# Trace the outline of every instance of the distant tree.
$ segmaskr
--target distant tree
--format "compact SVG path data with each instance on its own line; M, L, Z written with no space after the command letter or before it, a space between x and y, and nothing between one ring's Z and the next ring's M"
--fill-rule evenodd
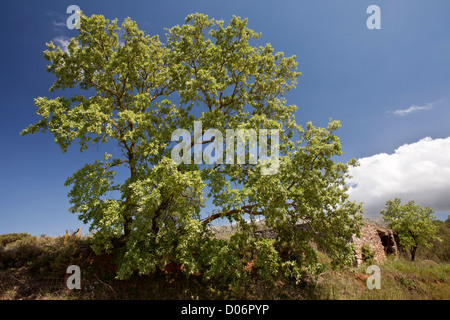
M158 36L145 35L129 17L120 25L99 15L80 17L79 35L71 39L66 52L50 42L44 56L50 63L46 69L57 77L50 91L71 89L77 87L83 91L51 99L40 97L34 100L41 120L25 129L22 133L51 132L64 153L74 140L79 143L80 152L102 143L110 147L104 158L86 165L69 177L65 185L72 186L70 193L71 210L94 231L93 239L96 251L111 250L117 242L122 246L119 276L126 279L135 270L147 275L171 260L182 265L185 273L199 272L202 261L218 274L229 268L231 274L238 274L241 258L234 257L247 241L252 232L247 220L262 215L267 225L278 232L278 247L298 248L283 255L286 268L299 271L317 262L317 258L310 244L313 240L326 250L337 264L351 260L353 251L348 239L360 230L362 206L348 200L346 180L349 166L355 165L354 159L347 164L334 161L341 152L341 145L334 133L340 126L340 122L331 120L327 128L318 128L309 123L303 128L294 121L296 106L286 104L285 94L295 86L299 74L296 59L274 51L270 44L256 48L250 43L261 36L247 27L247 21L234 16L228 25L201 14L187 16L184 24L167 30L167 40L164 44ZM264 163L229 164L219 161L213 164L177 163L171 158L172 134L179 128L194 132L194 120L201 120L205 129L215 128L223 134L229 129L279 130L279 167L276 175L261 174ZM226 218L240 225L240 234L230 240L233 245L214 243L208 235L208 226L218 218ZM200 216L205 190L216 210L206 217ZM212 143L212 137L187 145L189 154L201 144ZM295 226L301 219L308 227L300 230ZM122 166L121 174L122 180L115 175ZM281 249L269 252L278 255ZM258 248L267 248L259 243Z
M450 262L450 223L438 220L434 220L433 223L438 229L437 234L436 232L437 239L431 240L432 244L432 247L428 249L420 251L418 256L422 258L432 260L439 262Z
M386 201L386 207L380 212L383 218L389 223L391 228L398 233L400 243L405 249L409 251L412 262L415 260L417 248L422 245L428 248L432 245L434 239L439 241L439 238L435 235L439 227L432 223L435 218L433 209L430 207L423 207L416 205L414 201L408 201L405 205L401 205L401 198Z

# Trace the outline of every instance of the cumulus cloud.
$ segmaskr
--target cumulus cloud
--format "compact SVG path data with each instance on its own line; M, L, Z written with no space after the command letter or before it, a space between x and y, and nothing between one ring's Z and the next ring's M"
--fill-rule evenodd
M71 39L65 36L58 36L54 38L53 39L53 43L54 41L55 45L60 46L63 51L67 53L68 53L68 45Z
M432 139L428 137L417 142L401 146L392 154L381 153L370 157L359 159L360 167L350 168L350 174L354 177L348 181L350 186L349 195L351 200L364 203L364 215L368 217L379 217L379 211L383 209L387 200L399 197L404 202L412 200L423 206L430 206L437 212L450 211L450 137L443 139Z
M429 103L424 106L419 106L413 105L410 107L406 109L398 109L392 112L394 115L403 116L410 114L410 113L423 110L423 111L432 109L435 103Z

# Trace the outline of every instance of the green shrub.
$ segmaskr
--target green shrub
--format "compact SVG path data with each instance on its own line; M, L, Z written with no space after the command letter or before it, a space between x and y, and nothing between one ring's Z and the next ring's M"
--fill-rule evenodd
M370 249L371 248L367 245L363 245L361 250L362 252L362 256L363 262L364 262L370 265L374 263L374 259L375 255L374 251Z

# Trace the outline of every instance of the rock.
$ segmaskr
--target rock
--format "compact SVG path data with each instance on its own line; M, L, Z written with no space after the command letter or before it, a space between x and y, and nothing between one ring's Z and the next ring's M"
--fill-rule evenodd
M254 233L256 237L262 238L275 239L277 235L277 234L274 230L270 229L262 229L264 230L259 230Z

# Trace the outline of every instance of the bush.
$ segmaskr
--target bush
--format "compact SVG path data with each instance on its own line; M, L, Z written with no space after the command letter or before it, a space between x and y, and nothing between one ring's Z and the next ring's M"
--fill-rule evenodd
M0 245L4 247L8 244L13 243L19 240L24 239L28 237L31 237L31 235L27 233L10 233L8 234L4 234L0 235Z
M2 238L4 241L18 240L8 243L7 246L0 246L0 267L5 269L12 268L19 268L23 266L28 266L32 272L43 270L49 275L61 273L61 270L65 271L65 268L72 263L79 255L85 251L84 249L90 245L83 240L70 237L64 244L64 237L55 238L43 236L38 237L27 234L9 234Z
M13 267L17 268L28 264L37 258L43 252L41 247L38 241L37 237L28 235L17 240L9 243L5 246L2 254L0 258L0 263L5 267ZM16 237L9 236L4 238L9 241Z
M372 251L368 245L363 245L361 251L362 249L362 256L363 262L364 262L370 265L374 263L374 259L375 255L374 251Z

